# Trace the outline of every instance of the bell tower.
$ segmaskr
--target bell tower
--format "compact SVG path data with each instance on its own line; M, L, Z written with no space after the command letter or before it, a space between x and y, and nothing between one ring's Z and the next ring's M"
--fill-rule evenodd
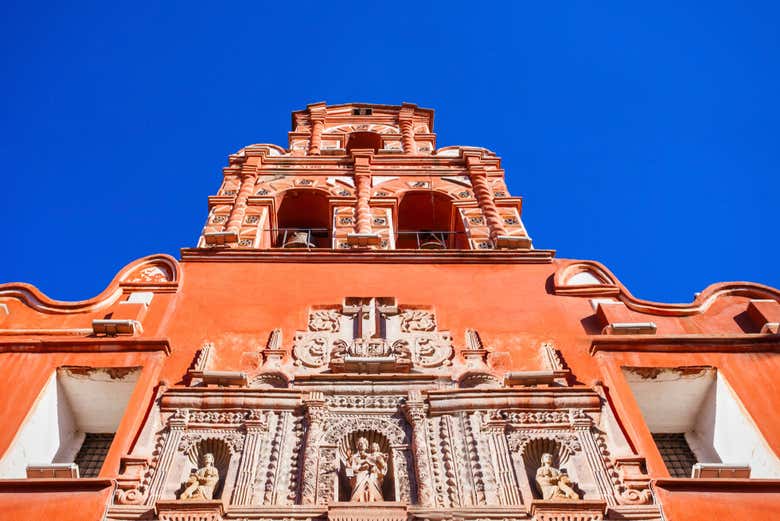
M209 198L209 215L197 248L231 248L265 250L284 248L335 250L450 250L531 249L531 241L521 221L522 199L508 194L499 157L484 148L459 146L436 148L432 110L406 103L399 106L364 104L327 105L319 102L293 114L288 149L268 144L249 145L230 156L218 194Z

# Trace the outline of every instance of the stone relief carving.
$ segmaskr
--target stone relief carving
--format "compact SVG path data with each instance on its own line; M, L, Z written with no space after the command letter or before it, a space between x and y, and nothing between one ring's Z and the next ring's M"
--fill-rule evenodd
M310 312L307 331L296 332L293 348L294 364L302 369L317 370L329 369L334 372L406 372L413 368L420 370L433 370L450 365L453 354L452 340L448 332L437 330L435 315L432 311L419 309L400 309L393 298L385 297L366 298L358 297L347 297L340 309L315 309Z
M368 440L364 437L359 437L354 450L347 462L347 467L346 471L351 489L350 501L357 502L374 502L384 500L382 486L388 470L388 456L380 450L379 444L375 442L369 447Z
M543 453L541 460L541 465L536 472L536 482L542 494L542 499L546 500L567 499L579 499L579 495L573 490L573 484L566 473L552 466L553 460L552 454L548 453Z
M436 328L436 324L434 315L431 311L411 310L407 310L400 313L401 325L401 331L405 332L434 331Z
M214 465L214 456L210 453L206 453L203 458L203 467L193 471L184 485L185 487L179 498L183 500L209 500L213 499L214 491L219 481L219 471Z
M178 447L181 452L190 452L194 446L204 440L211 439L216 439L224 441L232 453L239 453L243 450L244 442L244 434L238 431L227 431L207 430L199 431L187 430L181 437Z
M310 312L308 326L309 331L317 331L338 332L340 328L339 320L340 316L336 310L313 310Z

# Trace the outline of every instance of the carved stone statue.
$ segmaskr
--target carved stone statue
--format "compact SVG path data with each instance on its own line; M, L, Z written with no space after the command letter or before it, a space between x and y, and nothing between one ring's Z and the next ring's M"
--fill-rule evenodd
M573 484L567 474L552 466L553 460L552 454L544 453L541 459L541 464L536 473L536 481L542 493L542 499L546 500L567 499L579 499L579 495L573 489Z
M185 484L185 489L181 494L179 499L186 500L212 500L214 492L219 480L219 471L214 465L214 456L208 452L203 458L204 466L192 472Z
M371 452L368 452L369 446L367 438L361 437L356 441L356 451L348 458L347 473L352 490L350 501L359 502L370 502L383 501L382 485L388 469L387 462L387 455L382 453L378 443L372 443Z

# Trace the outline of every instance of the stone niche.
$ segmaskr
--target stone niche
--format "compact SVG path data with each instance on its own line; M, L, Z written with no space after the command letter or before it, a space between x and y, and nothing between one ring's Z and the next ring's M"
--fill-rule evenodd
M338 415L322 411L314 414L310 410L309 417L313 418L319 414L321 418L311 419L309 426L309 436L304 454L302 504L329 504L351 502L366 504L378 502L409 504L415 502L415 491L414 476L410 475L409 469L413 468L410 452L410 439L405 422L398 417L351 414ZM356 469L356 463L360 463L360 441L366 444L367 453L364 459L371 466L371 458L380 454L386 468L378 486L382 498L375 494L369 499L358 499L354 497L356 485L360 486L362 477ZM376 473L368 478L376 481Z

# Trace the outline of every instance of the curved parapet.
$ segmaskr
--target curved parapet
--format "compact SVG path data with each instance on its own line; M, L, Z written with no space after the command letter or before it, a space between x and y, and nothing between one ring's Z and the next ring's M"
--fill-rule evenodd
M120 298L123 293L130 291L176 292L179 285L181 273L178 262L171 256L164 254L155 254L135 260L121 269L107 287L95 297L80 301L63 301L52 299L31 284L15 282L0 284L0 301L7 299L17 299L36 311L52 314L82 313L99 310L110 306Z
M630 310L641 313L662 316L688 316L705 312L717 300L724 297L742 297L750 299L768 299L780 302L780 290L761 284L741 281L714 283L696 295L692 303L663 303L640 299L634 296L607 267L596 261L566 261L556 272L553 279L553 291L557 295L588 297L613 297L620 301Z

